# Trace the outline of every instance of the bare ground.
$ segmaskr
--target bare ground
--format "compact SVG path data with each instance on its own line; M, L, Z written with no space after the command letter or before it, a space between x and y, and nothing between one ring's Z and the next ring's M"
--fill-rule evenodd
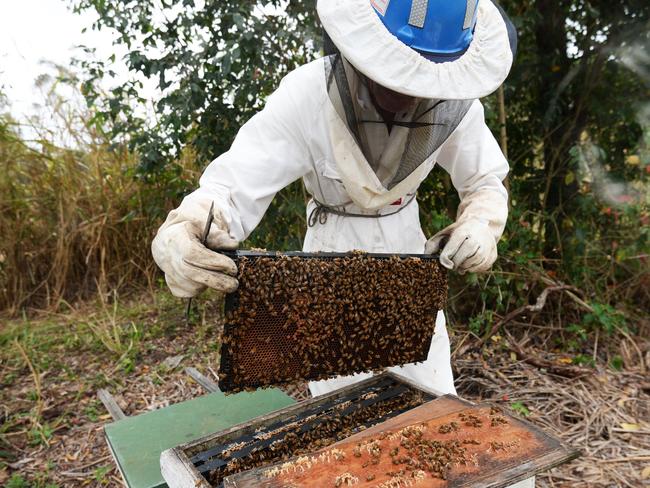
M218 309L201 304L192 325L185 324L180 303L156 297L97 313L96 308L79 309L62 315L49 315L30 320L6 321L0 328L0 486L33 487L123 486L103 439L102 426L111 419L95 396L100 387L112 392L127 415L134 415L201 395L205 392L182 371L185 366L193 366L212 378L218 366ZM598 363L585 374L576 376L566 356L538 351L529 346L513 352L513 338L496 338L480 354L468 351L466 340L462 341L465 352L454 359L459 393L467 399L495 401L544 428L582 451L582 458L538 478L538 486L561 487L650 487L650 383L647 341L635 337L620 372Z

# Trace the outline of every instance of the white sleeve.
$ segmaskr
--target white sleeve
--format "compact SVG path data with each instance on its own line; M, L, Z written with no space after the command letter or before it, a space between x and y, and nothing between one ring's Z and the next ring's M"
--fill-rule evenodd
M312 83L310 79L294 71L284 79L275 93L270 96L264 109L249 120L240 130L229 151L219 157L208 166L201 178L199 189L187 196L178 210L209 207L209 202L214 201L226 221L231 236L240 241L246 239L259 223L276 193L309 172L312 167L310 154L303 130L314 115L311 105L315 106L318 100L315 94L320 87ZM196 216L202 221L206 216Z
M496 239L499 239L504 230L508 214L508 194L503 182L509 172L509 165L492 133L485 123L483 106L480 101L475 100L463 120L441 148L436 162L449 173L453 184L459 194L461 201L458 211L456 222L461 222L473 219L488 223Z

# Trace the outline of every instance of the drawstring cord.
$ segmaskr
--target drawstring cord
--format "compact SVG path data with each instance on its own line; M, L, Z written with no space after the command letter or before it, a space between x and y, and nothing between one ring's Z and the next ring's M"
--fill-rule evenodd
M323 225L327 222L328 214L347 217L360 218L368 218L377 219L398 214L408 206L416 197L416 193L414 193L408 201L401 207L397 210L393 212L385 214L377 214L371 215L346 212L324 204L315 199L313 199L315 206L311 212L308 219L308 226L313 227L317 224Z

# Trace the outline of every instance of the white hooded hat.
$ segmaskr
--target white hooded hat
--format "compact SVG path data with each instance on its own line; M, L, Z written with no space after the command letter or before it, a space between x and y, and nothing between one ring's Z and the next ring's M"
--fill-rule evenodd
M325 30L341 53L357 70L381 85L394 91L418 98L454 100L465 100L481 98L494 92L505 80L513 63L516 47L516 31L504 12L490 0L479 0L476 25L471 43L466 51L455 60L441 63L430 60L401 41L388 30L373 7L372 0L318 0L317 7L318 13Z

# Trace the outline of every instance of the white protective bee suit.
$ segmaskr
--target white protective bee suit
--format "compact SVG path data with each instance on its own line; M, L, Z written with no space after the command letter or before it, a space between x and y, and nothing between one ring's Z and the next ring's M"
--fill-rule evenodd
M496 258L496 243L502 234L508 214L507 192L502 183L508 172L508 164L484 119L483 107L478 98L495 91L507 76L513 59L508 24L501 11L489 0L480 0L474 41L458 62L438 64L429 61L395 39L382 25L368 0L318 0L320 20L342 54L321 58L288 74L262 110L242 127L229 150L209 165L200 180L200 187L184 199L179 208L171 212L152 243L153 254L175 296L192 297L208 286L231 292L236 286L232 264L208 260L216 254L197 246L197 238L213 201L218 212L207 247L226 249L246 239L259 224L276 193L301 177L312 199L307 206L308 228L302 249L307 252L360 250L378 253L421 253L442 248L444 237L471 246L464 270L487 271ZM350 116L358 121L382 121L363 81L364 76L396 91L417 97L420 102L406 113L396 114L396 123L412 121L423 111L440 131L429 133L437 142L428 149L433 151L415 165L404 164L412 142L410 134L421 129L395 125L390 132L383 123L358 123L353 131ZM415 198L418 187L437 165L449 174L461 200L455 223L428 242L421 229L418 204ZM455 394L450 358L450 346L443 315L440 311L427 361L390 369L438 392ZM360 375L315 382L309 384L312 395L320 395L368 377L369 373ZM451 269L460 247L449 252L445 246L440 260ZM531 479L520 486L535 486Z
M437 165L449 173L461 200L455 225L441 231L433 240L455 235L470 236L480 261L473 261L471 271L488 269L496 258L496 244L504 228L508 213L507 193L502 183L509 166L484 120L483 105L475 98L497 89L509 71L513 56L504 19L498 9L488 0L480 2L475 38L467 53L456 63L433 64L392 38L366 0L344 2L321 0L318 5L321 20L337 46L341 48L342 56L320 58L286 75L276 92L270 96L264 109L242 126L230 150L210 164L200 180L200 188L185 198L180 207L171 212L152 244L153 254L175 296L194 296L206 286L219 287L207 279L192 278L203 257L188 259L183 234L190 225L195 229L202 228L212 202L218 210L217 236L209 247L215 248L229 238L235 243L246 239L260 222L276 193L301 177L313 199L306 207L310 223L302 250L310 252L359 250L382 253L424 253L427 240L421 229L416 192L421 183ZM370 75L386 87L396 77L395 87L421 85L412 91L428 96L406 113L396 114L396 122L413 120L417 112L426 112L443 132L434 135L438 140L435 151L399 176L413 133L422 130L395 125L390 132L384 123L361 123L356 134L350 128L343 105L353 105L357 120L382 121L361 78ZM392 369L438 392L455 393L444 314L440 313L427 362ZM349 48L338 30L372 31L355 27L370 21L382 31L368 34L387 36L372 52ZM396 55L415 66L408 79L391 71L390 59L371 64L376 71L361 73L368 63L357 56L384 56L388 46L398 51ZM465 79L467 87L443 82L457 70L474 73L483 68L486 53L503 59L477 79ZM369 376L357 376L310 383L312 395L319 395ZM347 78L350 100L338 94L345 90L332 81L336 70ZM369 8L364 17L356 18L354 9ZM319 205L336 211L320 212ZM225 287L229 292L236 287L236 282ZM338 25L342 18L352 26Z
M276 193L301 177L308 191L317 201L342 208L348 213L373 215L392 214L381 218L367 218L328 214L325 220L314 216L316 205L312 199L307 208L307 215L316 224L309 227L305 236L303 250L307 252L360 250L379 253L424 253L427 240L421 229L418 202L412 198L420 184L437 164L448 172L461 198L461 208L457 222L477 219L487 224L495 241L500 237L507 217L507 193L502 183L508 171L508 165L497 143L484 121L483 108L479 101L474 101L461 123L447 140L425 164L422 171L410 177L404 191L381 193L381 184L372 170L366 172L367 181L362 181L360 191L367 191L382 202L374 209L363 208L353 202L343 180L357 177L342 174L339 168L353 157L363 157L330 102L323 73L325 59L319 59L290 73L271 97L264 108L241 128L230 150L209 165L200 180L200 188L185 198L180 207L171 214L154 243L154 254L165 259L164 229L187 220L205 221L212 201L219 210L231 237L238 241L244 241L258 225ZM449 345L443 313L439 314L428 362L395 369L427 387L446 393L455 393L451 371ZM394 127L389 136L386 125L374 124L367 129L374 155L379 156L388 152L404 138L409 129ZM369 376L357 375L353 377L310 383L311 394L319 395ZM378 114L363 89L354 100L365 113L377 120Z

